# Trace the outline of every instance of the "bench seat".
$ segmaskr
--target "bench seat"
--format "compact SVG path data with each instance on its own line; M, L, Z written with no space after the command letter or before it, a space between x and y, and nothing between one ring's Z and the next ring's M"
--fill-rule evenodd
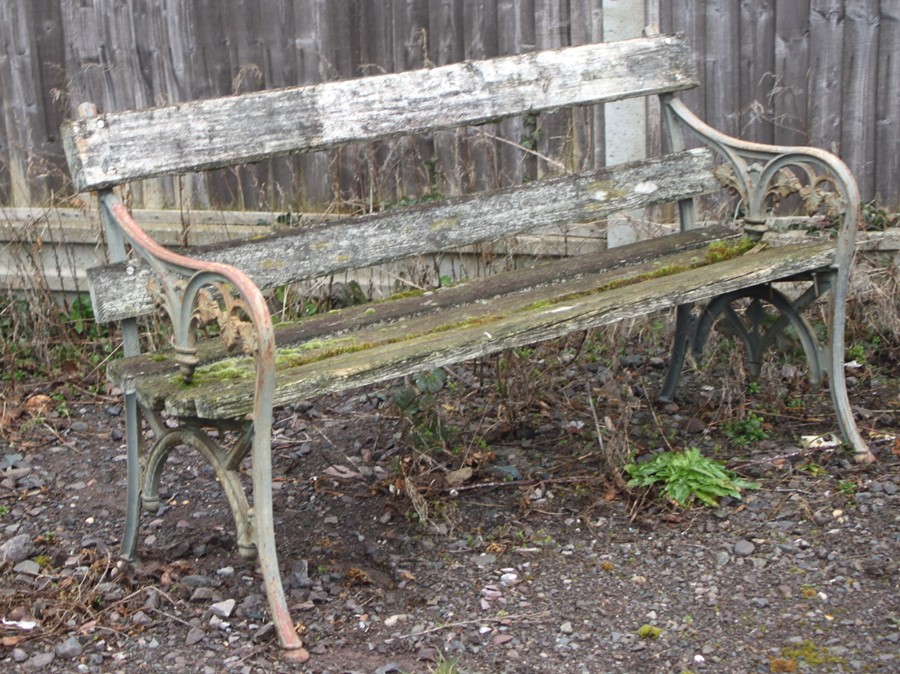
M741 288L827 268L834 260L834 243L826 242L741 252L739 231L719 225L668 236L655 247L639 243L580 257L563 266L553 261L413 296L356 306L276 327L278 349L274 403L278 406L385 380L543 340L577 329L587 329L686 303L702 301ZM255 371L251 356L228 356L220 340L205 342L198 354L201 360L190 383L183 382L171 350L112 362L109 371L111 378L124 387L130 380L142 405L178 417L206 419L233 419L251 414ZM709 245L719 243L718 261L710 261Z

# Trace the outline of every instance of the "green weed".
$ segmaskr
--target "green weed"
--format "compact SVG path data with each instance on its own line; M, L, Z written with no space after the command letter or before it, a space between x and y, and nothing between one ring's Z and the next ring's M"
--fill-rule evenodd
M631 477L628 483L629 487L651 487L658 484L661 488L663 496L670 499L682 507L687 507L696 500L708 506L717 506L719 497L728 496L740 499L742 489L759 489L759 484L742 479L733 472L725 468L721 463L703 456L698 448L691 448L681 453L668 451L657 455L649 461L642 463L630 463L624 467Z
M763 426L763 420L751 411L745 418L727 421L722 424L723 431L730 440L737 445L742 446L767 439L769 436Z

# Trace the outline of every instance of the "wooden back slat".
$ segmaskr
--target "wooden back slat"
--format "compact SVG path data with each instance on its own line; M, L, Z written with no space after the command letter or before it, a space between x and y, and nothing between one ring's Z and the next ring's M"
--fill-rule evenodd
M593 44L379 76L204 100L145 110L109 113L64 124L63 141L75 189L81 191L104 189L124 182L167 174L179 174L257 161L285 154L327 149L346 144L484 123L527 113L682 90L698 85L692 50L681 36L656 36L610 43Z
M199 260L227 262L248 274L259 287L269 288L343 271L507 237L540 228L598 220L617 211L637 208L711 192L719 186L713 175L713 159L710 150L698 149L604 169L599 171L538 181L488 194L478 194L437 203L300 228L267 237L191 249L190 255ZM150 271L135 264L99 267L88 271L95 315L102 323L147 314L155 308L147 290Z

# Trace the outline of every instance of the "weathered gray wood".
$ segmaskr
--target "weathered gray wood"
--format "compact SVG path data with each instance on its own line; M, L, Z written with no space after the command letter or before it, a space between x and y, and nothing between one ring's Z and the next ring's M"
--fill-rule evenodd
M388 75L187 103L182 105L104 115L96 119L75 121L63 127L64 142L74 185L78 191L98 189L143 177L192 171L255 161L292 152L320 150L356 141L366 141L500 119L522 113L684 89L696 85L691 50L683 40L669 36L568 48L558 51ZM251 131L255 142L245 142Z
M703 79L706 102L704 120L716 129L733 136L740 136L739 85L740 80L739 53L740 39L739 22L740 16L739 12L733 11L735 4L732 0L709 0L704 3L706 7L705 28L705 41L707 52L703 72Z
M479 357L490 353L642 315L676 305L703 300L722 293L806 271L828 267L834 259L834 245L828 242L810 246L777 248L702 267L656 276L647 273L669 262L685 263L685 254L670 256L623 271L629 277L645 272L638 283L617 285L613 273L527 293L517 293L488 304L475 304L365 331L355 335L310 343L283 357L285 366L295 357L298 366L280 368L275 393L276 405L403 376L424 369ZM140 377L136 383L139 397L148 406L165 409L173 415L209 418L233 418L249 413L253 381L249 358L220 362L208 372L200 368L195 383L185 388L171 373Z
M433 63L440 65L461 60L470 36L452 18L463 11L463 0L407 0L383 4L392 8L389 53L379 54L361 18L366 0L269 0L244 19L248 3L238 0L175 3L165 9L158 3L99 0L12 0L0 4L7 13L0 23L0 80L0 167L0 203L10 204L11 169L25 176L18 199L38 200L63 185L64 160L57 128L63 112L57 97L65 91L70 115L78 101L94 100L106 111L221 96L234 92L233 73L261 71L265 88L360 76L363 51L371 63L398 70L397 54L412 23L423 22ZM247 207L324 208L337 194L357 200L367 185L354 182L358 162L317 153L274 163L259 181L257 173L221 171L178 180L159 178L147 184L132 184L131 200L135 207L236 207L242 199ZM863 200L879 199L890 208L900 203L897 144L900 137L900 86L895 55L900 47L897 25L898 0L880 0L869 47L877 50L877 66L867 70L878 78L877 88L860 110L878 110L874 127L877 137L875 183L864 178L873 158L856 154L843 128L838 135L843 150L850 150L851 169L863 178ZM807 90L819 86L810 80L810 65L836 46L820 41L810 46L810 0L772 1L776 34L774 78L764 81L765 96L775 101L775 143L806 144L810 125ZM704 43L706 2L698 0L647 0L648 17L658 9L663 31L673 30L673 16L686 31L700 61L720 58ZM485 0L484 10L497 15L498 43L516 44L517 21L503 20L511 5L526 25L534 26L534 0ZM719 2L720 10L741 15L742 59L764 29L766 2ZM840 57L840 106L857 81L848 74L856 62L852 57L853 11L866 2L845 2L848 42ZM597 10L600 2L585 0L553 0L582 18ZM753 102L749 89L760 80L742 77L738 109L745 120ZM685 93L690 109L703 112L710 86ZM762 72L771 55L764 46L753 51L753 68ZM468 154L459 152L455 164L440 162L448 177L458 174ZM503 142L497 146L502 180L512 165L501 154L511 147ZM570 29L570 43L585 42L577 32L584 18ZM436 46L459 57L436 59ZM504 135L507 140L518 141L522 134ZM23 11L24 24L11 15ZM441 193L457 193L441 184ZM527 49L528 39L522 39L520 51Z
M875 161L877 83L879 0L857 0L846 5L845 44L843 63L843 76L840 145L842 159L855 168L854 175L862 193L871 193L874 185Z
M900 60L896 57L900 49L900 0L886 0L881 3L881 31L879 37L879 57L877 71L876 129L875 129L877 145L875 164L876 175L875 189L881 203L889 207L895 206L900 208L900 120ZM893 45L893 51L884 50L883 45ZM863 196L867 199L872 198L871 194Z
M740 53L738 102L741 122L739 132L742 138L757 142L774 143L774 102L770 94L775 83L775 12L776 0L754 0L754 2L740 2Z
M775 82L771 94L774 99L775 129L775 143L783 145L803 145L809 142L809 121L807 116L809 89L809 69L810 55L809 26L810 0L793 0L789 2L778 2L775 23L776 38L775 45Z
M664 257L667 264L677 259L686 265L701 259L712 242L731 243L740 238L742 234L734 228L715 225L659 238L571 258L564 265L553 259L541 261L529 267L512 270L424 293L370 303L316 315L288 325L276 326L276 338L278 347L358 333L374 326L390 324L416 317L446 312L470 305L493 303L499 298L541 287L544 299L572 292L573 284L590 289L628 275L637 276L647 270L657 270ZM176 372L170 351L114 361L110 364L108 372L115 382ZM219 360L229 355L221 341L213 339L198 344L198 356L202 363ZM532 303L539 299L531 290L528 297Z
M835 152L839 151L841 119L841 72L844 44L844 0L812 0L810 16L810 47L818 56L810 61L809 84L809 118L810 144Z
M192 251L193 258L226 262L244 270L262 289L325 275L345 269L360 268L390 260L460 247L549 226L596 220L619 210L637 208L713 191L718 186L712 175L712 158L707 150L696 150L585 174L536 182L487 195L465 197L443 203L395 211L289 231L273 237ZM154 307L146 289L150 271L123 265L90 272L92 298L96 318L104 322L149 313Z

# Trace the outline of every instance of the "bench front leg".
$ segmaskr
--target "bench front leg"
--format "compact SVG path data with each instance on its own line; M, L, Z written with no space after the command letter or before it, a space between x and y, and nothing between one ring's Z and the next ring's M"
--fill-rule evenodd
M105 216L114 220L133 250L146 260L156 272L174 329L174 344L183 378L190 383L196 365L195 332L198 322L198 303L204 298L203 289L212 285L233 292L239 299L239 307L249 320L253 331L241 333L245 348L253 352L254 357L256 382L252 416L254 430L251 443L252 465L253 503L251 523L261 571L273 621L281 646L288 651L286 657L303 663L309 656L295 629L287 606L278 563L275 540L272 489L271 437L273 414L272 404L275 381L275 343L274 330L267 304L260 290L247 275L233 267L220 263L200 261L169 251L146 234L132 218L124 204L111 191L101 195L101 203ZM239 457L229 456L223 461L235 469Z

